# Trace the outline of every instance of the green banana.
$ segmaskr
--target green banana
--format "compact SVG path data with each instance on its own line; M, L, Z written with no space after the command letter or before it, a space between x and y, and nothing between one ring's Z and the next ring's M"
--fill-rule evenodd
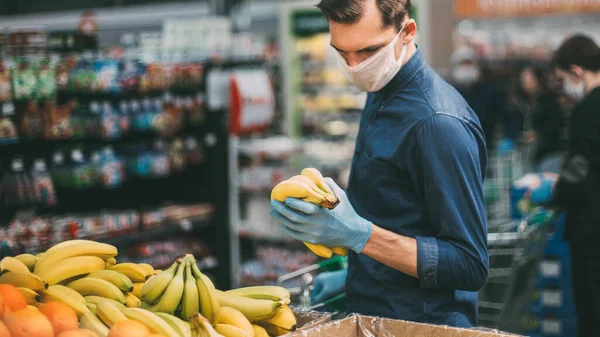
M143 285L142 290L142 300L149 304L153 304L157 302L163 294L174 277L180 263L182 263L181 259L178 259L171 267L155 276L151 278Z
M151 311L156 312L161 312L171 314L175 312L179 306L181 302L183 294L185 281L184 280L184 274L186 263L180 263L177 269L176 273L174 277L167 287L164 293L161 297L158 303L152 307Z
M185 269L185 280L183 296L181 308L181 312L180 317L187 320L193 315L199 312L200 308L200 302L198 294L198 290L195 277L193 277L190 265L191 261L187 261Z
M88 275L87 277L99 278L109 282L116 286L124 292L129 292L133 291L133 284L129 278L122 273L110 270L99 270Z

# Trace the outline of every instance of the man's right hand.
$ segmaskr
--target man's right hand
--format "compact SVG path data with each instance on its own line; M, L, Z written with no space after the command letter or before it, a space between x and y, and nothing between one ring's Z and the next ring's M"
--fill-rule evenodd
M347 268L341 270L333 272L325 272L321 273L315 277L314 284L311 301L313 305L323 302L340 294L344 291L347 273Z

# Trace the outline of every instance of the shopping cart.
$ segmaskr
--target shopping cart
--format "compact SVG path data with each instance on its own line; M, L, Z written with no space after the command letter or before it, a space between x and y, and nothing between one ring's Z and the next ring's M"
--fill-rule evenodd
M313 289L312 283L315 275L321 272L336 271L347 267L347 257L337 256L300 269L291 273L278 277L277 284L288 289L290 293L292 304L300 310L306 311L313 310L317 310L330 312L334 315L344 312L345 308L345 294L343 293L336 296L321 303L311 303L311 293Z
M548 210L538 209L522 220L490 223L489 228L488 241L490 260L490 267L487 282L479 293L479 320L478 325L515 333L521 333L522 316L532 296L533 282L546 245L548 235L551 228L550 224L555 214Z
M510 189L513 181L523 175L527 169L527 154L523 148L518 150L514 150L508 153L501 153L497 151L490 151L488 154L488 166L485 180L483 185L485 202L487 207L488 219L505 219L510 217Z

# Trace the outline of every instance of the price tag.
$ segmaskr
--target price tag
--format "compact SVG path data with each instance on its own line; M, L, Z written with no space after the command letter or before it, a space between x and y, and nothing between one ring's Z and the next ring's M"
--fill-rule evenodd
M540 265L540 269L542 276L555 278L560 276L561 270L561 266L559 261L551 261L545 260L547 261L543 261Z
M562 304L562 292L559 290L546 290L542 292L542 294L541 298L543 306L558 307Z
M542 323L542 333L546 335L561 335L562 330L561 323L559 320L549 319L544 319Z
M184 219L180 220L179 224L183 231L188 232L192 230L193 226L193 224L191 220L187 219Z
M6 102L8 103L4 103L2 107L2 113L5 115L12 115L14 112L14 104L11 102Z

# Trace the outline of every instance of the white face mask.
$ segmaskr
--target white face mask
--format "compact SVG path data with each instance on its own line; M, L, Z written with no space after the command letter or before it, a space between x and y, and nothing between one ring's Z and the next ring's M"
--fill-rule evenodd
M394 47L404 29L404 25L392 42L356 66L352 67L348 65L345 59L336 51L339 65L347 79L352 82L355 86L364 91L371 92L375 92L381 89L392 80L395 75L399 72L405 59L407 52L407 44L403 45L400 58L396 61Z
M453 76L455 81L459 84L466 85L474 83L478 79L480 74L478 68L471 66L458 66L453 69Z
M585 85L584 83L581 79L578 84L574 84L570 77L568 77L564 79L563 86L564 93L571 97L577 101L578 101L582 100L585 96Z

